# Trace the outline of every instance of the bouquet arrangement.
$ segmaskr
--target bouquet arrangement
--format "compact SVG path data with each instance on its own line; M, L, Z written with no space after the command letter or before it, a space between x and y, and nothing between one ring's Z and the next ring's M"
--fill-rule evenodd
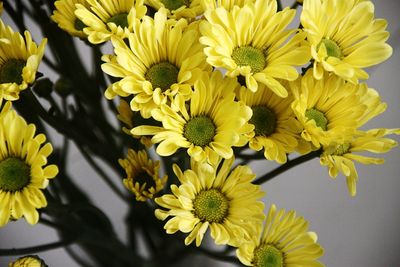
M0 248L0 256L18 256L8 266L47 266L39 252L63 246L80 266L180 266L189 263L195 254L238 265L265 267L308 267L325 266L319 258L324 254L315 232L310 231L307 220L293 210L287 211L274 205L265 207L261 185L289 169L317 157L331 177L345 176L350 196L355 196L358 177L355 163L381 164L384 160L364 153L386 153L398 144L386 136L400 133L400 129L364 129L366 123L386 110L378 92L367 85L368 74L365 68L379 64L391 56L393 50L386 42L389 37L386 20L374 18L374 4L368 0L298 0L288 7L275 0L17 0L2 2L1 8L12 18L16 30L0 19L0 228L23 217L29 224L45 224L58 232L61 241L27 248ZM128 207L126 222L128 236L126 242L118 237L110 220L99 205L95 205L74 179L74 171L68 168L69 147L73 144L97 174ZM281 166L257 177L248 164L254 160L274 161ZM39 27L44 37L38 46L27 27L28 20ZM63 140L53 147L51 139L60 134ZM41 62L47 66L48 73L37 71ZM297 11L301 25L292 26ZM72 243L80 247L79 253L68 247Z

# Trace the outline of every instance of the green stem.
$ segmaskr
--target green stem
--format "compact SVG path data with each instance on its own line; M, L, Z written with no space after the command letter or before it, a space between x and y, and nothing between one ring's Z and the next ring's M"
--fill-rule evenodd
M72 240L62 240L60 241L43 245L36 246L23 248L2 249L0 249L0 256L10 256L19 255L34 254L36 253L45 251L55 249L69 245L75 241Z

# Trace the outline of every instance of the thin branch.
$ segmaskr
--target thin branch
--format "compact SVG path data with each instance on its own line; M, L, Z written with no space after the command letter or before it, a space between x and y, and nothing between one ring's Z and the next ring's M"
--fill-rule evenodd
M43 245L36 246L23 248L2 249L0 249L0 256L10 256L19 255L34 254L36 253L45 251L55 249L66 246L74 242L73 240L62 240L60 241Z

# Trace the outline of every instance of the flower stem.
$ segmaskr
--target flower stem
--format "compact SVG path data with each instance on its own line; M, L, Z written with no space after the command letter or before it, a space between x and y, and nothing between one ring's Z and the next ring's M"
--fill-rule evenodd
M8 256L19 255L34 254L40 252L58 248L66 246L74 242L71 238L67 240L63 240L56 242L37 246L22 248L2 249L0 249L0 256Z

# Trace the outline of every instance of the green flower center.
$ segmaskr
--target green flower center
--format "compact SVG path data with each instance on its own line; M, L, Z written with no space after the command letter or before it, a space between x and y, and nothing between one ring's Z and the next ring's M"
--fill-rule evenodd
M263 245L255 249L254 253L253 264L254 267L283 267L283 257L282 252L272 245Z
M245 47L238 47L233 50L232 57L238 66L250 66L251 68L252 73L257 73L262 71L265 67L266 63L265 56L262 50L253 47L247 46Z
M338 145L334 153L333 154L333 155L342 156L342 155L347 153L349 151L350 147L350 143L345 143L341 145Z
M161 0L161 1L167 9L171 10L175 10L183 6L188 6L190 5L190 1L188 0Z
M23 68L24 68L26 63L24 60L16 59L11 59L7 61L0 67L0 84L5 83L12 83L21 84L23 80L22 75Z
M255 132L256 136L268 136L273 133L276 127L276 117L275 113L265 106L255 106L253 107L252 108L253 114L249 122L255 126Z
M128 13L123 13L119 14L109 18L107 21L107 23L109 23L111 22L123 28L128 27Z
M324 114L320 111L316 109L312 108L312 109L307 110L305 114L306 117L311 120L314 120L316 124L316 126L322 128L325 132L327 129L327 127L328 121Z
M5 159L0 162L0 189L6 191L17 191L22 189L29 184L31 179L30 172L30 166L26 164L23 160L16 158L10 157Z
M342 52L340 48L337 44L337 43L331 40L327 39L322 39L320 43L319 45L318 43L317 49L319 49L319 48L322 43L325 45L327 52L328 57L331 57L342 58L343 56Z
M215 126L213 122L209 117L205 116L198 116L194 117L187 122L184 128L184 135L187 140L192 143L198 146L205 146L209 144L213 139L215 135L215 130L216 130Z
M78 18L76 18L74 22L74 26L75 30L79 31L83 31L83 29L87 26Z
M134 183L138 182L140 185L141 187L144 183L145 185L144 190L147 191L152 187L156 188L156 184L152 176L150 176L145 170L134 177Z
M154 89L159 88L164 91L168 89L175 83L177 83L178 76L179 70L176 66L168 62L161 62L150 67L145 75L145 78L150 81Z
M211 189L205 190L200 192L195 198L193 203L195 216L202 221L221 223L227 217L229 206L229 202L226 196L217 189Z

